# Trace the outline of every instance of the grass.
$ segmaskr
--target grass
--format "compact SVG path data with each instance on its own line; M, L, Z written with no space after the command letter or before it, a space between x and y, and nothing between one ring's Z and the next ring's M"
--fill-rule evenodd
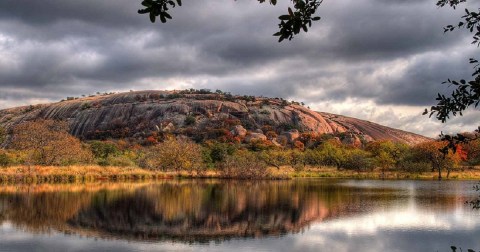
M67 166L63 167L47 166L33 166L29 167L23 166L12 166L14 167L0 168L0 183L70 183L83 182L106 181L137 181L154 179L169 178L174 177L173 174L150 171L138 168L129 167L91 166Z
M272 168L271 171L274 175L278 174L282 174L285 176L297 178L342 178L365 179L414 179L425 180L438 179L438 172L420 172L416 173L401 171L396 171L394 170L383 173L379 168L372 171L364 172L359 172L351 170L339 170L334 167L311 167L307 166L303 171L296 171L290 167L281 167L280 169ZM455 170L450 173L449 180L480 180L480 167L474 167L468 168L464 167ZM446 171L442 171L443 179L446 179L447 173Z
M53 184L107 182L127 182L132 181L137 182L160 179L169 179L177 177L184 178L221 178L221 174L218 171L210 170L200 175L191 174L185 171L179 172L159 172L133 167L118 167L89 165L91 166L67 166L63 167L47 166L34 166L30 167L22 166L16 166L4 168L0 168L0 184ZM313 178L342 178L365 179L421 179L426 180L437 179L438 173L434 172L412 173L401 171L388 171L383 174L381 170L377 169L373 171L365 172L358 172L350 170L338 170L334 167L306 167L301 171L296 171L290 167L286 166L279 169L272 167L267 169L268 174L267 179ZM465 167L451 172L448 179L453 180L480 180L480 167ZM442 174L444 179L446 179L446 171Z

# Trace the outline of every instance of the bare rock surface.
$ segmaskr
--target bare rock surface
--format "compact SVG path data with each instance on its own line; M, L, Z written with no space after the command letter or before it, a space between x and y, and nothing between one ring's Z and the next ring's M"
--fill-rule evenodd
M270 125L289 134L289 141L296 139L302 133L306 132L320 134L352 134L356 135L354 142L359 138L368 141L386 139L411 144L415 144L429 140L429 138L408 132L387 127L374 123L349 117L322 112L317 112L296 104L287 102L277 98L251 97L247 99L242 96L234 96L214 93L208 94L184 94L173 91L138 91L114 94L101 95L52 103L12 108L0 110L0 126L8 128L28 120L43 119L65 120L69 122L71 134L84 139L94 139L108 132L107 136L114 137L141 135L152 131L165 130L174 131L186 126L186 116L195 116L195 128L218 122L223 123L229 120L237 120L241 124L233 128L228 128L234 135L245 137L247 130L253 133L256 129L260 129L265 125ZM295 128L299 133L290 130Z

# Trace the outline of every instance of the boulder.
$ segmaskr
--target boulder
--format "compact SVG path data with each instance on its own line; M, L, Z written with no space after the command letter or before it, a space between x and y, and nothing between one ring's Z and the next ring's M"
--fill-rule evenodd
M287 139L288 143L294 143L294 141L296 141L300 136L300 132L298 130L294 129L291 130L287 132L285 132L281 135L284 135Z
M359 137L355 134L349 134L341 140L342 144L349 145L357 147L359 147L363 144L362 143Z
M253 133L250 133L246 136L245 141L248 143L252 141L253 140L263 140L263 141L267 140L267 138L264 134L252 132Z
M244 127L240 125L236 125L231 132L234 136L245 137L247 133L247 131Z

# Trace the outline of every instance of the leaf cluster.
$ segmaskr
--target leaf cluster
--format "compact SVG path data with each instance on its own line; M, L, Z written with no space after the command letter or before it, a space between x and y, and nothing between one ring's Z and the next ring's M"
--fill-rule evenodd
M150 21L153 23L156 21L156 17L159 17L162 23L166 23L167 19L172 19L171 15L168 12L170 7L175 9L176 5L181 6L182 4L181 0L175 0L177 1L169 0L143 0L141 4L146 8L140 9L138 11L139 14L149 14Z
M294 35L299 34L301 30L308 33L308 27L311 27L313 21L319 21L321 17L317 16L312 17L316 12L323 0L294 0L294 11L289 6L288 10L288 14L283 15L279 16L280 21L279 25L280 31L273 35L279 37L279 43L285 39L293 39Z
M319 21L320 17L314 15L321 4L324 0L291 0L293 3L293 8L289 7L287 14L279 16L280 23L278 24L280 31L273 35L279 37L279 43L285 39L291 40L296 35L302 31L307 32L309 27L311 27L313 21ZM174 8L177 6L182 6L182 0L143 0L141 3L145 8L137 10L139 14L148 14L151 22L154 23L159 16L161 23L166 23L168 19L172 19L172 17L169 13L170 8ZM268 2L272 5L276 5L278 0L269 0ZM261 3L265 3L267 0L257 0Z

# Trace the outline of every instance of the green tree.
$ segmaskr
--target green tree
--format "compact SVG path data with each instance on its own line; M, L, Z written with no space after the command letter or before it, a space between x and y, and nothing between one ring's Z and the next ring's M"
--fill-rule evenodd
M106 141L93 141L91 142L90 143L90 148L93 154L96 159L106 159L111 156L114 156L120 154L120 152L118 148L114 143Z
M375 165L375 160L372 158L370 153L361 149L353 148L353 149L346 150L344 159L341 165L342 167L343 168L351 170L355 170L359 172L364 171L368 171L373 169Z
M394 142L390 140L381 140L379 141L371 142L367 144L366 149L368 151L372 154L375 160L376 165L382 169L382 174L384 174L387 169L392 168L405 156L409 148L406 144L398 143Z
M327 141L323 143L316 149L314 150L318 151L318 158L319 156L318 163L319 165L334 166L338 168L336 169L340 169L342 164L344 161L345 157L345 153L343 149L342 150L342 146L334 141Z
M266 163L271 166L275 166L278 170L282 166L286 165L290 165L292 162L292 157L293 156L289 155L288 151L275 149L271 149L273 150L262 151L260 155L261 159Z

